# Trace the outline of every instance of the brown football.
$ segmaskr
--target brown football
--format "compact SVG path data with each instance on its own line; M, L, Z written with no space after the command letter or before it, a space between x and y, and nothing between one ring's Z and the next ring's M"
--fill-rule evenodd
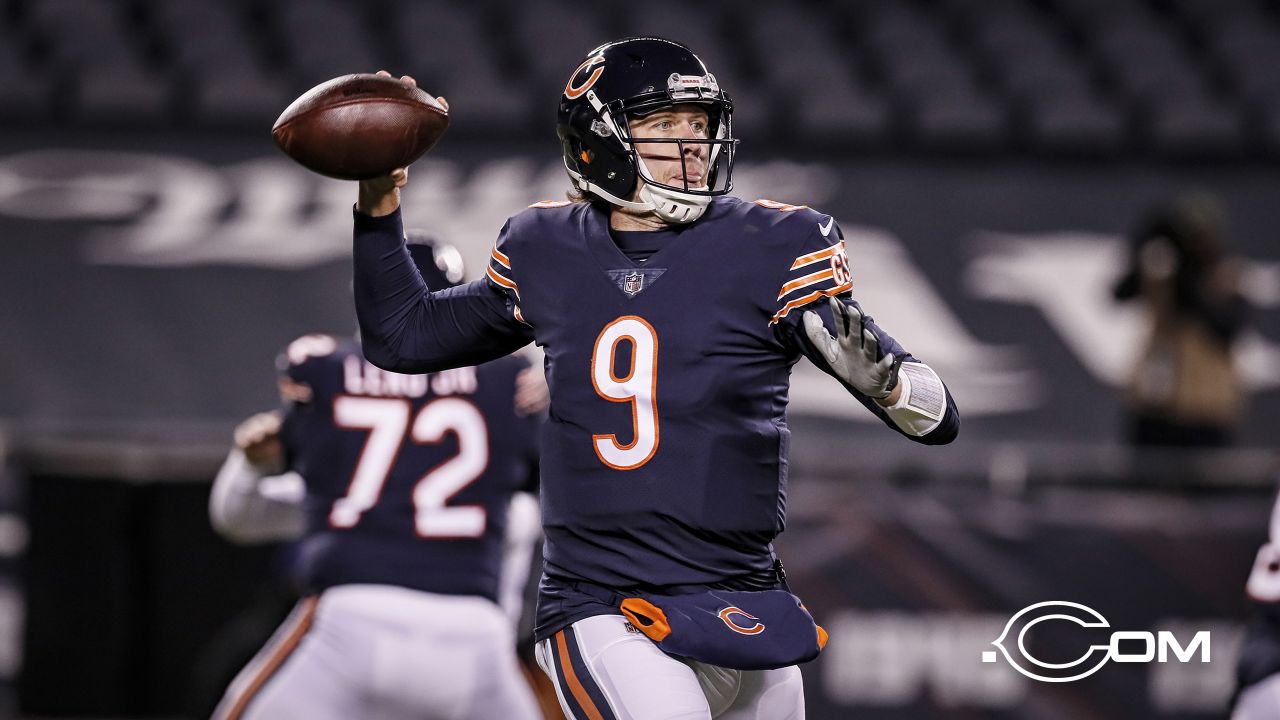
M399 79L371 74L353 74L336 78L316 86L298 98L285 109L272 128L273 140L284 153L312 171L337 179L358 180L382 176L396 168L408 166L432 148L448 127L448 111L437 99L418 88L407 87Z

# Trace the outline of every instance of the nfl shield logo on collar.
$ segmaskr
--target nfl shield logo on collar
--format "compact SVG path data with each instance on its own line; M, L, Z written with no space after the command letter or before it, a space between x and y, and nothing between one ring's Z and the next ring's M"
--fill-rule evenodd
M666 268L626 268L607 270L607 274L616 287L630 299L635 298L640 292L648 290L665 272Z
M629 296L634 296L643 289L645 276L638 272L632 272L624 276L623 281L623 290Z

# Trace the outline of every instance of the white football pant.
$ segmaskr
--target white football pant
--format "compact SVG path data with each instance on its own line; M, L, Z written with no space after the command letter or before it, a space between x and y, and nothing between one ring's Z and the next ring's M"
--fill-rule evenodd
M268 643L232 683L214 714L215 720L390 720L395 719L476 720L541 718L534 697L518 666L510 622L498 606L484 598L435 594L384 585L349 585L336 587L302 601Z
M1273 720L1280 717L1280 675L1272 675L1266 679L1248 688L1242 693L1237 701L1231 720Z
M803 720L805 713L801 672L797 666L758 671L734 670L668 656L644 635L631 628L622 615L603 615L580 620L537 645L536 656L540 666L554 682L562 711L573 720L600 718L604 720Z

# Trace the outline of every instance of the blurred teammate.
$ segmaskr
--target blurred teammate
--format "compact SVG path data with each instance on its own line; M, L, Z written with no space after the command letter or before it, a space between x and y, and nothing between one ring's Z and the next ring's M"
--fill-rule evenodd
M398 188L408 182L406 170L360 184L354 238L356 304L369 360L399 372L433 371L502 356L534 341L544 348L552 402L541 453L545 564L538 609L539 662L556 683L563 711L572 718L800 718L805 713L799 663L816 656L826 636L787 588L770 541L783 529L789 429L785 419L791 366L804 356L834 377L891 429L926 445L951 442L958 430L959 414L938 375L903 349L852 301L850 266L835 218L801 206L728 197L734 150L730 101L700 60L685 46L659 39L638 37L594 49L571 75L560 100L558 129L575 202L541 202L507 220L483 281L430 293L415 272L401 238Z
M215 482L209 511L216 529L234 540L253 541L299 537L299 571L308 594L263 649L230 685L214 718L334 718L524 719L542 717L514 655L513 620L497 605L500 595L514 596L515 615L538 527L536 501L521 492L535 484L535 413L546 406L541 377L515 356L430 374L401 375L377 369L363 360L357 341L312 334L293 341L281 358L280 389L287 411L256 415L237 427L235 447ZM451 247L425 242L411 245L412 259L431 287L446 288L461 279L460 259ZM503 549L512 537L520 547ZM501 588L500 577L516 588Z
M1280 497L1272 509L1268 541L1260 548L1246 586L1246 592L1256 609L1256 617L1246 630L1236 668L1237 691L1232 720L1272 720L1280 717Z
M1244 406L1244 390L1234 361L1233 343L1247 326L1249 307L1240 289L1240 264L1227 253L1223 211L1216 198L1202 194L1187 194L1153 212L1132 237L1131 266L1112 291L1118 301L1140 301L1151 322L1151 331L1130 379L1128 389L1129 439L1139 446L1214 447L1231 444Z

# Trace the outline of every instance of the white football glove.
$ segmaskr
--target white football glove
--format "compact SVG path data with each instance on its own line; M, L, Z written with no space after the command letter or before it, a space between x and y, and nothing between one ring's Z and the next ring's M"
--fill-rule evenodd
M814 311L805 311L802 318L806 335L838 377L863 394L874 399L883 399L889 396L897 384L899 370L902 360L887 352L881 358L878 338L872 330L865 325L866 317L856 305L847 305L832 296L829 301L838 336L833 338L828 332L820 316Z

